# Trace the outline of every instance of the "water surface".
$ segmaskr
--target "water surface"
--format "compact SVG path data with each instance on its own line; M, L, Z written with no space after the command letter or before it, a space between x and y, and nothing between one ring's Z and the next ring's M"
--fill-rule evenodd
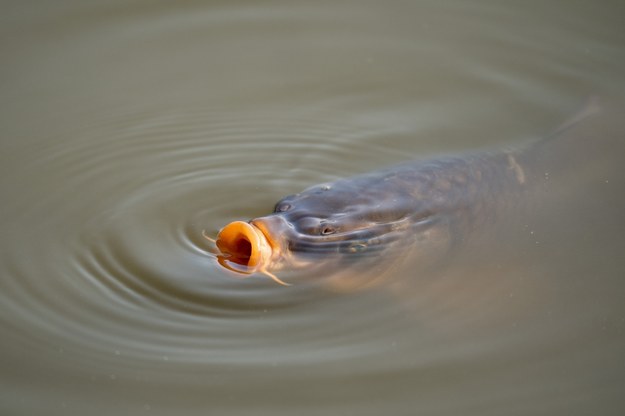
M0 289L0 413L10 415L125 414L244 415L337 414L380 415L622 414L625 407L625 306L622 169L614 167L622 146L609 157L590 148L565 181L533 195L527 205L532 215L499 217L493 232L467 244L459 254L425 270L404 257L367 290L338 290L306 284L284 288L259 275L243 279L220 268L202 231L214 235L227 222L267 214L279 198L313 185L415 158L523 145L547 134L592 95L625 98L625 58L622 2L556 1L546 3L475 1L314 2L81 2L8 2L1 15L0 188L2 197ZM600 141L608 129L596 124L586 135Z

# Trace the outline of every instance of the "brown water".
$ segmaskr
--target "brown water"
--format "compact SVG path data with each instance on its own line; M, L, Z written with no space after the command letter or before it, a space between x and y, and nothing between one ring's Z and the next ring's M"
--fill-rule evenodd
M407 258L369 290L335 292L305 284L284 288L263 277L240 279L218 266L201 231L214 235L226 222L267 214L281 197L309 186L417 157L520 144L549 133L590 95L625 98L625 8L622 1L498 2L494 1L334 2L141 2L5 1L0 19L1 74L0 151L1 238L0 303L0 413L4 415L172 415L314 415L318 414L365 415L621 415L625 410L625 306L622 168L615 168L624 146L616 144L611 155L589 150L564 181L535 192L527 205L533 214L517 218L513 212L495 224L496 235L468 242L454 257L425 272ZM599 141L611 128L609 122L593 124L584 134Z

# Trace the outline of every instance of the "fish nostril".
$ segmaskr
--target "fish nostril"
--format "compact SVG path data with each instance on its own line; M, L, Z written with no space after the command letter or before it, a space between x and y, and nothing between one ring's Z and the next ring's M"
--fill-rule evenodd
M274 212L283 212L287 211L292 208L291 204L286 203L282 203L277 205Z

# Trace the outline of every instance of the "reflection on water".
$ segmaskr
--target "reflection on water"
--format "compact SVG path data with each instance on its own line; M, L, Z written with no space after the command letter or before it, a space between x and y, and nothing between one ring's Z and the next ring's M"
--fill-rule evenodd
M561 159L575 156L572 170L544 172L546 185L489 229L475 235L453 256L424 269L405 257L391 266L370 290L344 290L307 283L283 287L257 275L242 279L218 266L202 231L215 235L226 222L267 214L279 198L313 185L421 156L522 144L553 128L589 94L623 95L625 57L621 43L620 3L553 2L538 6L451 2L308 4L138 4L66 2L53 6L16 3L3 10L0 189L2 195L0 301L0 414L237 414L440 414L620 414L623 408L625 327L621 218L624 205L619 167L622 144L594 140L580 157L585 138L620 137L619 113L579 131L574 151L555 152L539 166L560 166ZM343 276L358 281L362 273L342 269Z

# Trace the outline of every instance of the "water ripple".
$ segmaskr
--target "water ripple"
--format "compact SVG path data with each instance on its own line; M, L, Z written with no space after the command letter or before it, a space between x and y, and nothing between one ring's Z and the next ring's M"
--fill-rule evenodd
M361 170L358 154L382 155L380 146L366 140L379 133L367 125L342 123L334 119L284 119L273 113L234 114L194 110L185 112L126 114L81 128L60 149L51 144L32 157L24 188L33 193L9 205L18 221L11 231L16 239L12 253L4 253L10 260L11 276L5 283L3 308L13 308L9 316L21 316L23 328L38 327L50 336L72 341L92 364L102 359L100 351L124 351L125 357L141 360L168 359L191 363L240 361L242 356L253 362L265 362L268 354L278 360L309 362L327 357L357 356L350 343L339 342L343 329L321 325L334 319L333 313L316 313L316 322L307 322L306 313L297 313L333 300L332 295L317 288L300 284L286 289L260 277L237 278L217 265L204 231L213 235L227 222L269 212L277 198L308 186ZM358 332L390 311L353 314L349 321ZM20 226L38 218L37 235L19 233ZM318 352L303 358L297 347L318 344ZM37 191L53 184L57 192L44 198L34 198ZM289 330L290 344L275 345L271 340ZM42 252L41 257L25 258L17 253ZM367 354L368 345L359 345L359 354ZM398 155L388 152L390 160Z

